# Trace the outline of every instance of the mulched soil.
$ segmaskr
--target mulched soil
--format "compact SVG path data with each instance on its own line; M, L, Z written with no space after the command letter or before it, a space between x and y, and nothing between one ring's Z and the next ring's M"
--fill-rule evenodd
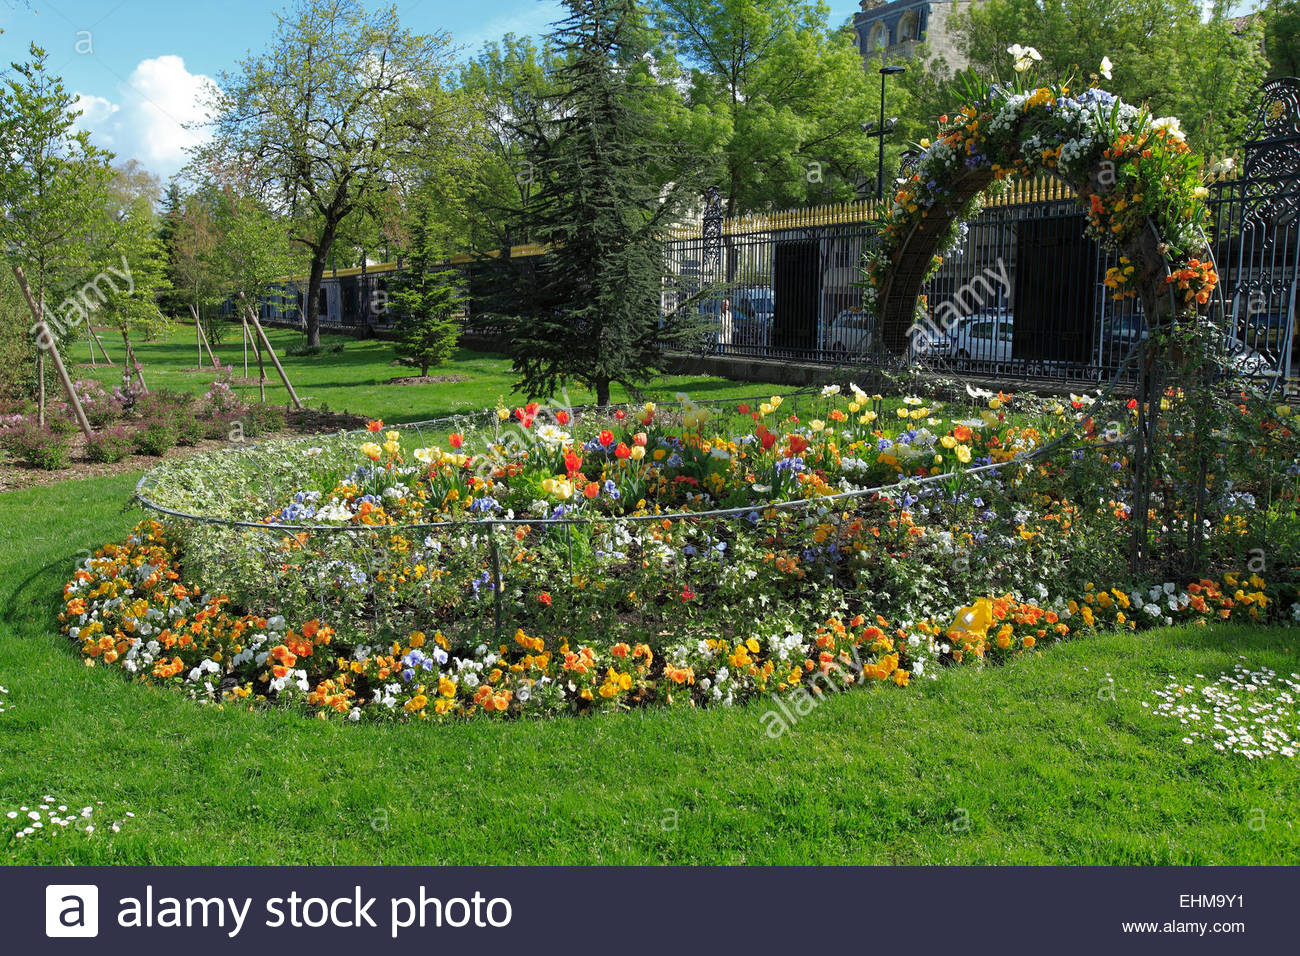
M6 458L0 465L0 493L24 488L48 485L67 480L109 476L144 470L156 465L162 459L154 456L130 455L117 463L95 463L85 457L85 439L79 432L70 436L71 466L65 469L50 471L29 467ZM363 416L304 409L290 412L285 429L273 435L260 436L257 440L332 433L364 427L367 419ZM170 459L229 446L229 442L217 440L204 440L193 446L171 448L162 458Z
M395 385L453 384L463 382L468 379L464 376L451 374L453 375L443 375L409 376L396 378L388 380L383 384Z

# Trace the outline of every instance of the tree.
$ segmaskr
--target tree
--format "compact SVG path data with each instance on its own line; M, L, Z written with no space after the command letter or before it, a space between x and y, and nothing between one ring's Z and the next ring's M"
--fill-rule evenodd
M342 224L396 184L403 170L422 152L455 150L461 105L444 90L454 51L447 34L417 35L401 27L395 8L371 13L356 0L304 0L288 16L282 16L268 52L245 60L237 73L222 76L215 104L216 136L208 152L219 154L226 167L247 169L268 207L285 210L301 226L292 237L311 254L305 316L309 345L319 345L319 288Z
M217 221L217 201L213 189L207 187L185 196L168 196L162 233L165 237L170 284L173 291L169 301L179 308L196 312L206 327L212 325L208 320L210 311L222 298L222 270L219 251L221 238Z
M1037 48L1043 59L1037 68L1046 80L1085 83L1098 73L1104 56L1113 61L1113 77L1101 80L1107 89L1133 104L1147 104L1154 113L1178 115L1191 143L1207 155L1231 150L1238 146L1255 92L1264 74L1260 28L1252 23L1243 30L1228 15L1228 4L1220 0L1212 6L1208 20L1202 20L1202 5L1194 0L987 0L956 16L959 47L969 56L972 70L987 77L1009 77L1012 62L1006 47L1017 43Z
M525 207L525 227L549 249L534 271L519 270L515 287L519 315L510 317L510 353L525 390L535 397L549 396L571 379L592 387L600 405L609 404L611 382L634 385L662 365L659 308L664 229L679 215L684 197L695 194L689 153L665 136L655 113L662 101L648 44L650 34L635 0L564 0L570 14L552 35L564 63L556 77L560 92L550 118L542 119L526 131L524 156L537 172L539 185Z
M241 295L256 311L272 291L273 286L293 271L293 261L286 224L264 207L256 197L242 192L234 185L227 184L216 188L216 207L214 221L216 242L210 256L223 296L238 300Z
M390 284L388 305L394 314L397 334L397 354L419 364L421 375L427 375L429 368L445 361L455 349L461 327L458 316L465 298L460 294L457 271L443 264L445 246L439 240L441 219L439 205L434 197L425 194L415 198L409 240L403 251L403 269Z
M826 5L801 0L655 0L656 16L693 72L688 97L693 121L688 131L699 151L713 153L720 159L720 183L729 216L769 207L844 200L854 197L876 163L876 146L862 134L862 124L877 117L879 78L865 71L850 30L830 28Z
M113 175L91 227L94 270L100 275L113 277L115 281L97 283L103 319L120 333L126 346L128 359L124 366L124 385L129 385L132 372L140 373L132 361L134 354L130 335L135 332L152 338L165 327L166 320L159 306L160 297L168 290L166 251L160 239L155 204L160 192L159 182L134 162L112 168Z
M462 67L458 87L476 102L482 111L483 159L471 184L468 211L468 248L504 248L531 241L531 236L518 234L522 211L538 185L538 176L526 156L528 131L540 128L553 114L552 108L558 94L555 77L560 65L553 46L508 34L498 43L487 44L481 54Z
M1273 78L1295 76L1300 76L1300 0L1270 0L1263 12L1265 54L1269 64L1268 77Z
M91 145L87 132L75 132L74 99L47 67L47 53L33 43L28 63L15 65L0 90L0 247L11 265L20 266L29 279L39 311L50 316L51 342L37 342L34 352L40 421L45 420L44 357L46 346L65 350L75 329L88 320L98 299L77 291L91 288L89 265L92 260L89 237L110 177L107 154ZM48 305L54 286L70 283L74 291L53 308Z

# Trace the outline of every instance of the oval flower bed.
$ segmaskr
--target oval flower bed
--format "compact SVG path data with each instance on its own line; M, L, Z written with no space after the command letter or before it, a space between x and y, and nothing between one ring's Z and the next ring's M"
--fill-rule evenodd
M1005 659L1080 630L1247 616L1258 621L1299 613L1293 565L1263 576L1235 571L1183 582L1128 582L1118 571L1128 515L1125 446L1114 443L1132 410L1079 396L1066 400L980 395L979 408L912 397L893 401L830 387L821 396L717 406L639 407L589 412L524 407L442 425L391 429L376 421L366 433L306 442L284 442L168 463L141 484L141 496L168 517L143 522L125 544L102 549L65 588L64 627L86 657L210 701L289 704L351 719L550 714L641 706L731 704L759 695L934 678L945 665ZM1295 524L1295 479L1276 469L1249 485L1272 505L1260 509L1244 484L1215 500L1222 517L1213 539L1223 568L1243 565L1261 512L1273 518L1272 535ZM1291 435L1279 413L1254 426L1260 443Z

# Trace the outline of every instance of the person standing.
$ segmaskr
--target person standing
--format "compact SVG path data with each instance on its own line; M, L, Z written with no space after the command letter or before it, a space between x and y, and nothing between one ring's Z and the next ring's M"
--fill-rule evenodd
M734 322L730 299L723 299L721 305L719 329L717 341L719 353L724 353L734 340Z

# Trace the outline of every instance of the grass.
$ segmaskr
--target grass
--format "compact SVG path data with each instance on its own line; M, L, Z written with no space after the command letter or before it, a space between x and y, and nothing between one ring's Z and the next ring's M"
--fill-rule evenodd
M448 363L430 370L430 376L462 376L464 381L395 386L386 384L393 379L418 375L419 369L396 364L392 343L375 339L361 340L335 335L322 335L322 345L344 344L341 353L326 349L316 355L290 356L288 347L301 343L302 335L294 330L267 329L268 336L302 402L310 407L377 416L391 423L415 421L460 411L493 407L502 396L512 408L528 399L514 388L517 380L505 357L459 348ZM196 371L197 358L193 326L174 326L161 341L133 343L148 387L202 394L217 376L210 365ZM755 395L767 388L701 376L667 376L654 383L652 391L660 400L680 391L699 399ZM73 348L74 378L96 378L108 388L121 384L124 345L106 330L99 335L117 365L90 368L84 343ZM233 364L235 376L244 376L238 326L225 329L225 341L214 350L223 364ZM290 400L269 359L266 363L268 402L282 404ZM593 403L594 394L580 387L569 388L571 405ZM256 381L251 385L236 385L236 391L248 401L258 398ZM626 390L615 384L611 400L618 402L630 399ZM250 353L249 376L257 378L256 360Z
M201 707L169 691L128 683L120 671L87 666L54 625L60 589L87 550L123 537L140 515L125 508L136 474L67 482L0 495L10 530L0 542L0 686L0 812L35 805L46 792L75 809L102 800L101 819L136 813L120 834L11 841L0 817L0 862L49 864L988 863L1233 864L1292 862L1300 857L1300 761L1253 762L1182 743L1183 729L1141 708L1170 678L1214 677L1242 659L1286 673L1300 670L1300 630L1230 626L1089 637L1052 648L1003 668L961 669L901 691L891 685L831 696L777 738L767 736L769 701L731 710L642 712L593 718L447 725L342 725L287 713ZM295 382L312 403L405 421L494 404L499 394L514 404L508 367L500 357L466 353L445 371L467 376L466 382L385 388L383 381L408 371L391 367L388 345L350 341L342 353L285 359ZM183 331L138 349L151 385L193 391L205 390L212 373L185 372L194 354ZM763 390L713 379L675 379L656 387L718 398ZM297 336L271 332L282 352Z
M1300 852L1300 763L1291 759L1255 763L1181 743L1182 730L1140 707L1170 676L1214 676L1244 658L1287 674L1300 669L1300 631L1293 629L1177 629L1079 639L1003 668L952 672L902 691L890 686L833 696L775 740L765 734L767 702L733 710L650 712L592 718L449 725L341 725L295 715L199 707L172 692L128 683L119 671L86 667L53 625L58 591L82 549L122 537L138 516L122 511L134 477L123 475L8 493L0 502L24 529L0 544L0 682L10 689L0 723L0 811L32 803L48 792L74 808L104 799L103 815L138 814L117 836L90 839L67 833L52 841L0 844L0 859L22 863L132 864L487 863L988 863L1241 864L1294 862Z

